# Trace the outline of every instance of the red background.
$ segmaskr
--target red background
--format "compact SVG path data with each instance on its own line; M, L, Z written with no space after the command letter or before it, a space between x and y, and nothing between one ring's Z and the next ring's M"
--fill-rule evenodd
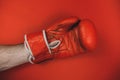
M20 66L7 71L3 72L0 73L0 80L120 80L120 30L120 4L119 0L68 0L70 1L64 0L0 0L0 44L15 44L23 42L23 34L38 31L45 27L46 26L52 24L56 20L71 16L77 16L81 18L81 19L85 18L89 18L90 19L95 23L98 37L98 44L96 49L94 52L82 54L81 55L65 59L53 60L49 61L39 64L34 65L28 64L22 65Z

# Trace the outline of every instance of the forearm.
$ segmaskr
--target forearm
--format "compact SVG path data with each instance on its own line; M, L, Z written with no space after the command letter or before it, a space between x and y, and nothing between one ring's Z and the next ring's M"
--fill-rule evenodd
M29 55L26 51L23 44L19 45L9 46L0 46L0 71L1 71L12 68L13 67L17 66L24 63L28 62L28 57Z
M87 20L80 20L79 18L75 17L69 17L71 18L64 19L64 20L54 24L47 29L42 31L25 35L24 40L25 38L24 44L25 44L25 48L24 49L24 45L9 46L0 46L0 70L5 70L13 67L24 63L30 61L28 62L34 63L38 63L49 59L56 58L60 58L77 55L81 53L89 51L93 51L95 49L97 40L96 35L96 31L94 27L94 25L91 21L86 19Z

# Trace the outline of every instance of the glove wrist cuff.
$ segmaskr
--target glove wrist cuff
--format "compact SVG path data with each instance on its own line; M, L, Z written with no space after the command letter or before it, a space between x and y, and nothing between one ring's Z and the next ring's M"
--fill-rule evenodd
M48 40L47 39L45 30L43 30L40 32L29 34L26 35L25 33L24 40L24 46L26 50L29 54L28 61L29 59L29 62L33 64L36 63L43 61L47 59L48 59L52 58L51 50L49 46Z

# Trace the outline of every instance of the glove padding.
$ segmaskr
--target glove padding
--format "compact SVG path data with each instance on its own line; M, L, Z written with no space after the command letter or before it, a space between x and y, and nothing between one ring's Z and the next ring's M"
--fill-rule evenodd
M96 44L96 32L94 26L92 22L88 20L80 20L79 18L75 17L72 17L65 19L61 21L57 22L49 27L45 30L43 30L39 32L29 34L25 35L25 45L26 49L30 54L29 61L32 63L38 63L45 60L55 58L61 58L71 56L73 56L87 51L91 51L95 48Z

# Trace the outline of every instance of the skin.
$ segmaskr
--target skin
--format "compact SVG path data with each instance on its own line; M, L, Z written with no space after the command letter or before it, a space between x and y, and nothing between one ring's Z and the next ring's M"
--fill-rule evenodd
M25 63L28 62L28 57L29 55L26 51L23 44L19 44L21 45L7 46L0 46L0 71L3 71L14 67Z
M81 48L83 48L84 45L85 51L90 51L88 50L93 51L96 46L96 35L95 35L96 33L94 27L94 26L91 21L87 20L82 20L80 26L79 25L80 30L79 28L80 31L77 31L76 34L81 37L80 38L81 40L77 38L79 41L74 41L72 37L73 33L70 37L72 38L73 44L75 44L75 42L79 42L74 46L74 45L69 45L69 48L71 51L71 52L71 53L70 54L68 49L67 52L68 54L60 52L62 53L60 54L56 54L55 58L61 57L59 58L64 57L72 55L73 57L73 54L79 53L83 52L81 50ZM21 45L7 46L0 46L0 71L6 70L19 65L24 63L28 62L28 59L29 55L27 51L25 49L23 44L19 44ZM79 18L75 17L71 17L73 18L69 18L57 23L49 28L48 27L47 32L52 33L51 35L53 35L53 33L58 34L56 35L61 34L65 32L68 32L69 28L71 28L72 26L72 28L76 26L76 22L78 26L79 20ZM72 47L74 47L76 48L76 46L78 47L80 47L79 50L81 51L81 52L72 52L72 51L74 51ZM29 44L35 45L32 42L34 42L33 38L31 42L31 44L28 39ZM80 40L81 41L82 45L82 46L77 46L79 44ZM44 59L40 57L39 57L38 61L40 61L40 59L46 60L45 59L47 58ZM59 32L55 31L58 30L56 28L60 29L61 30L63 31L57 31ZM35 48L36 50L38 46L40 47L38 43L36 48L35 46ZM42 52L42 49L38 48L40 52L41 50ZM68 35L66 39L69 39ZM39 51L39 54L43 54L45 53L40 53ZM45 55L41 56L44 57L45 57ZM71 29L74 31L76 30ZM62 46L66 47L65 45ZM69 40L66 41L69 42ZM70 44L72 43L67 43ZM50 36L49 34L48 36ZM27 38L29 39L29 37ZM64 44L66 44L65 42ZM33 53L35 53L34 51ZM57 30L54 30L55 29ZM77 33L78 32L80 33L78 33ZM78 35L79 34L81 35L79 35ZM31 39L31 36L30 37ZM64 37L65 39L65 36ZM71 47L71 50L70 48ZM49 59L49 56L48 57Z

